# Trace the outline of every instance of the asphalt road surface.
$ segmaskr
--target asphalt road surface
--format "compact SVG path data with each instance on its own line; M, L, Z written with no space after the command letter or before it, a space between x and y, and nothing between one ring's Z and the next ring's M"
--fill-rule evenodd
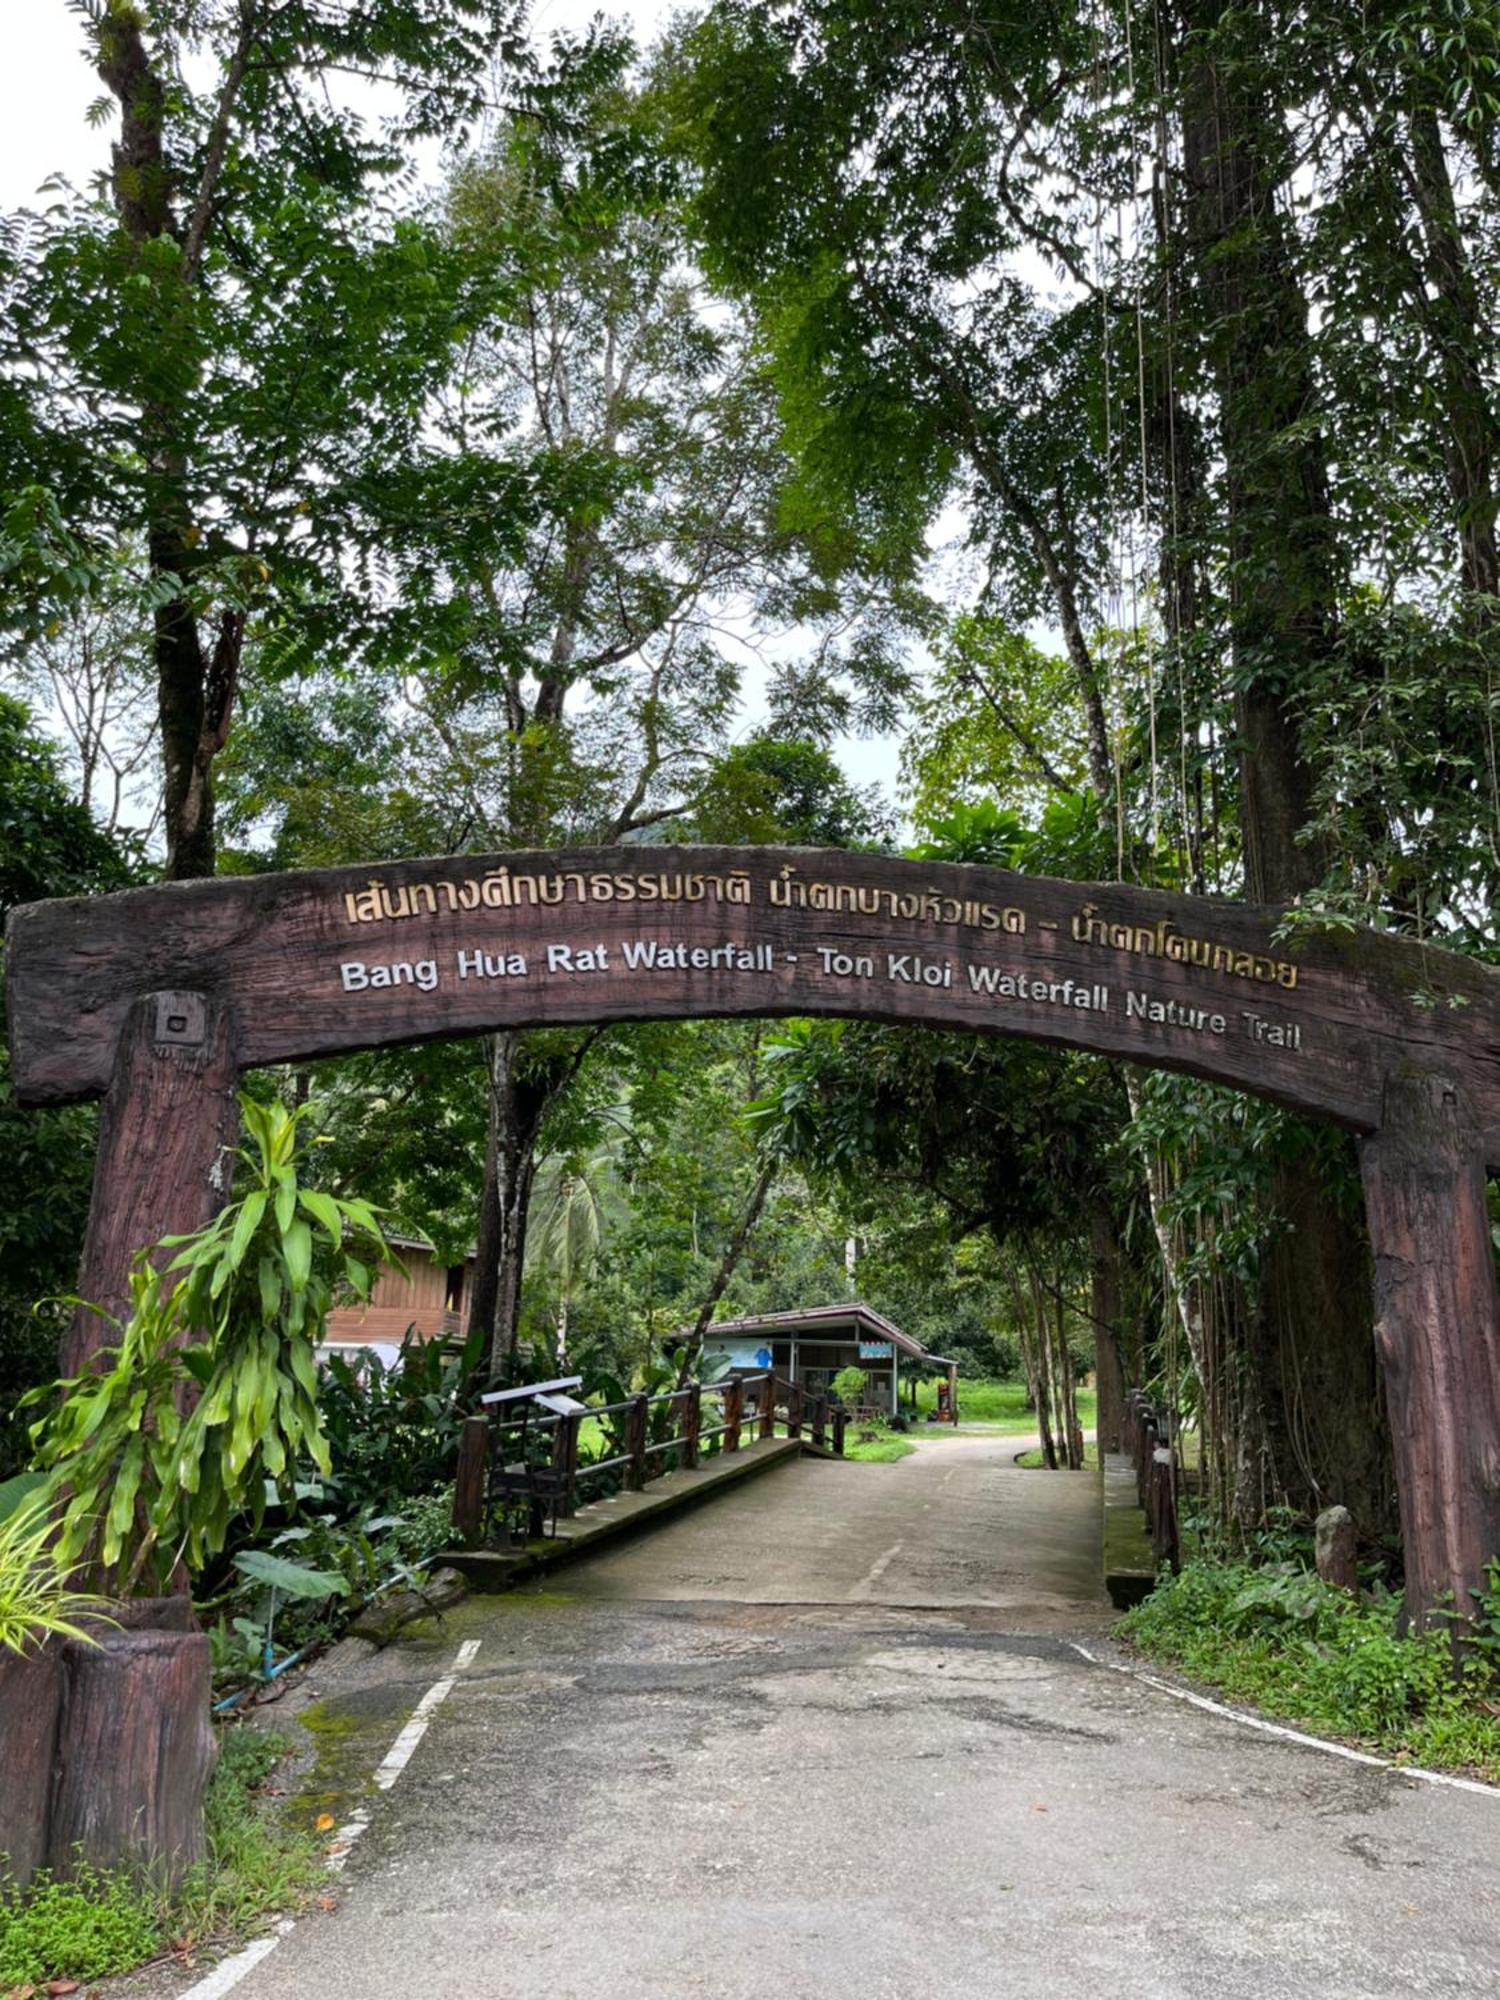
M349 1858L336 1912L308 1917L234 1989L240 2000L403 2000L434 1993L502 2000L802 2000L802 1996L1184 2000L1382 2000L1398 1994L1500 1996L1500 1797L1432 1787L1291 1743L1184 1704L1109 1665L1108 1612L1095 1587L1097 1525L1093 1477L1015 1471L1016 1440L944 1438L894 1466L792 1463L625 1548L559 1575L549 1591L469 1603L436 1635L393 1648L329 1697L348 1771L369 1748L368 1770L464 1641L480 1642L396 1784L369 1799L369 1828Z

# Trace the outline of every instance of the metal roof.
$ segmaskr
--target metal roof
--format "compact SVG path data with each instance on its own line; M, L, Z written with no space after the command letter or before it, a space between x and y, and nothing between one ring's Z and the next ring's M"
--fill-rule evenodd
M705 1340L727 1335L752 1335L767 1331L820 1333L842 1325L856 1329L867 1327L875 1338L891 1342L896 1349L912 1357L946 1366L954 1365L941 1357L931 1355L916 1338L905 1333L879 1312L859 1301L713 1322L705 1332Z

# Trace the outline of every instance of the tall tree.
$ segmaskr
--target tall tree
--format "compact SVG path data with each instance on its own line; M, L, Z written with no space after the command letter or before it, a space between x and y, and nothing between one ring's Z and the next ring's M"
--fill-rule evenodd
M391 201L416 140L458 134L481 110L494 58L520 59L509 0L379 0L353 11L300 0L213 0L186 10L168 0L86 0L80 8L88 56L107 90L95 116L116 122L111 169L100 190L7 234L11 305L3 359L13 365L14 419L0 431L0 491L45 487L102 572L129 550L135 605L147 620L161 748L168 876L205 876L215 867L214 766L232 727L249 622L327 590L365 466L409 442L453 336L451 292L432 293L428 239L392 214ZM40 570L30 607L45 621L77 576Z

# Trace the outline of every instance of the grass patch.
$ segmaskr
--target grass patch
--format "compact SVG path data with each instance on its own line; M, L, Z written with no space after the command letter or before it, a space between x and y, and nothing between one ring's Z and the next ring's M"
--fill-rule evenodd
M916 1447L911 1438L896 1432L883 1432L868 1440L862 1440L852 1428L845 1436L844 1459L858 1462L885 1463L896 1461L914 1453Z
M1162 1583L1116 1627L1121 1636L1151 1658L1174 1665L1222 1692L1296 1725L1379 1751L1397 1761L1470 1771L1500 1783L1500 1672L1485 1658L1455 1679L1447 1639L1441 1628L1410 1636L1397 1631L1399 1600L1389 1596L1353 1601L1291 1562L1258 1568L1244 1563L1196 1561Z
M1038 1427L1036 1413L1026 1406L1026 1384L1020 1379L967 1379L960 1376L958 1386L960 1427L980 1423L1004 1433L1035 1435ZM1079 1420L1085 1429L1095 1426L1096 1396L1092 1389L1080 1388L1077 1393ZM917 1396L918 1419L923 1419L937 1407L937 1381L918 1383Z
M83 1868L65 1882L38 1876L24 1892L7 1883L0 1891L0 1994L66 1980L89 1981L129 1971L190 1940L193 1949L228 1946L276 1912L301 1903L322 1876L321 1854L313 1836L292 1827L258 1793L290 1745L285 1738L243 1728L226 1730L205 1807L209 1854L173 1894L125 1870L103 1872Z
M1015 1462L1018 1466L1027 1469L1040 1469L1044 1467L1043 1453L1039 1447L1017 1455ZM1091 1469L1097 1467L1098 1461L1097 1448L1093 1443L1085 1444L1084 1453L1085 1468Z

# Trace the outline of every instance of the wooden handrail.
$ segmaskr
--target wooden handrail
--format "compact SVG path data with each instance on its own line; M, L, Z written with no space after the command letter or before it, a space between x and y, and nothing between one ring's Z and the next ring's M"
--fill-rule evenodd
M752 1440L775 1437L778 1422L794 1440L810 1429L813 1442L842 1456L846 1413L824 1396L808 1397L802 1386L768 1371L757 1375L729 1377L713 1384L694 1382L652 1396L644 1393L563 1415L539 1410L519 1399L464 1420L455 1488L454 1523L458 1539L471 1546L482 1540L492 1519L501 1475L511 1496L528 1476L536 1483L531 1508L533 1529L542 1510L567 1515L575 1510L582 1480L619 1472L628 1490L640 1491L655 1474L653 1467L691 1469L699 1464L704 1446L720 1438L724 1454L741 1450L747 1429ZM614 1452L590 1462L580 1462L580 1433L587 1418L620 1418ZM706 1397L719 1397L723 1422L704 1425L703 1404ZM670 1411L665 1434L652 1438L652 1411ZM534 1461L526 1445L532 1439L547 1446L546 1459ZM522 1441L520 1462L506 1466L518 1438ZM755 1413L747 1417L746 1405L753 1395Z

